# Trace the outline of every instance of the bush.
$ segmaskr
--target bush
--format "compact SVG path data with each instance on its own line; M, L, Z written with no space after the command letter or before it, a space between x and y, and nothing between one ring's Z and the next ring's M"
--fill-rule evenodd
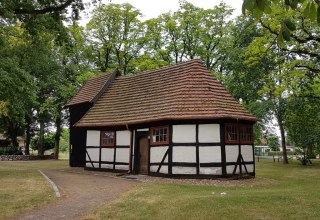
M13 146L6 146L8 147L4 147L0 148L0 155L22 155L22 153L21 149L18 148Z
M277 152L275 151L270 151L269 153L268 151L268 156L282 156L282 152L278 151ZM296 155L296 153L291 151L287 151L287 155L289 156Z
M44 151L49 150L54 148L55 142L54 137L54 133L48 133L44 135L44 140L43 149ZM35 150L39 150L38 149L40 138L37 134L31 141L31 149Z

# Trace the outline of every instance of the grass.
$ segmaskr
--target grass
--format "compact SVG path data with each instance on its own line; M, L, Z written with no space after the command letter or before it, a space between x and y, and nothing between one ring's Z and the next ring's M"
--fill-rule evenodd
M60 152L59 155L59 159L69 159L69 152Z
M4 161L0 162L0 219L5 219L22 213L33 208L52 202L56 200L54 193L50 185L38 171L39 168L59 168L66 167L68 162L66 161L57 161L52 160L48 161L29 161L13 162Z
M131 191L110 204L103 205L84 218L87 219L320 219L320 161L316 161L310 166L302 166L295 160L290 165L285 165L268 160L261 159L257 164L257 180L249 180L247 186L225 186L221 184L217 186L199 186L184 184L158 183L144 183L139 185ZM6 219L36 207L56 201L51 187L36 169L43 168L64 168L68 166L68 161L46 160L48 161L4 162L0 162L0 219ZM255 184L255 182L264 183L263 185ZM221 192L228 193L222 197Z
M318 161L311 166L304 167L297 162L288 165L284 165L280 163L274 163L270 160L261 160L257 163L257 180L267 183L262 185L234 186L201 186L164 183L144 183L140 185L132 191L121 197L114 202L108 205L104 205L96 210L91 214L85 217L85 219L320 219L320 162ZM220 195L221 192L227 192L225 196ZM215 192L214 196L211 192Z

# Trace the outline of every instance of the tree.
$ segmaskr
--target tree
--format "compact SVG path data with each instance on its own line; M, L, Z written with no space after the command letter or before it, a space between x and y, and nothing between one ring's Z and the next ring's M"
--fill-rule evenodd
M227 51L231 49L232 42L229 40L233 37L231 35L232 21L227 21L232 13L233 9L232 9L224 3L220 3L219 5L211 9L204 10L200 10L198 18L201 22L198 28L197 26L196 28L199 33L200 46L197 49L200 57L204 62L208 69L222 72L223 68L223 61L228 58L226 57Z
M219 62L221 62L219 71L215 72L215 76L222 82L235 98L241 102L249 111L257 117L258 121L254 127L254 140L257 145L261 145L261 140L263 132L266 128L266 126L272 118L272 102L268 99L266 99L265 94L261 92L265 85L265 81L263 79L267 73L274 69L275 67L274 57L271 55L265 56L259 65L248 65L246 56L245 55L251 43L257 38L263 35L261 28L257 27L255 22L251 17L238 16L229 29L229 38L221 55L225 58Z
M78 17L79 15L79 10L83 10L83 5L82 0L58 0L36 1L30 0L22 1L2 0L0 8L0 17L7 18L12 18L16 17L22 20L27 19L31 15L37 15L50 14L57 19L61 17L55 15L67 13L67 7L71 7L73 11L73 16Z
M44 151L49 150L54 148L55 143L54 137L54 133L48 133L44 134L44 137L42 149ZM39 143L41 140L40 136L36 135L31 141L31 149L40 151L39 150L40 143ZM43 157L43 154L42 155Z
M135 71L135 67L131 64L134 59L139 56L139 53L143 45L142 38L142 24L138 17L142 15L139 10L135 9L131 4L124 4L120 5L116 4L109 4L107 5L102 5L95 9L92 17L87 26L88 33L90 36L90 41L94 48L94 52L97 58L95 64L99 67L100 71L112 71L117 67L122 70L124 74Z
M320 0L256 0L258 1L252 0L243 0L242 11L244 15L248 12L254 17L258 20L264 16L262 15L268 15L273 13L277 7L285 8L285 9L293 14L297 13L301 14L301 18L309 20L312 22L316 22L320 23ZM290 36L291 32L296 30L296 25L300 25L298 20L292 21L290 17L282 21L279 27L279 34L277 40L279 44L283 44L284 40L289 41L291 37Z
M36 102L35 89L36 89L34 81L28 71L21 67L20 62L23 56L23 52L26 48L27 41L23 30L19 24L13 26L5 27L1 30L1 34L0 36L3 47L0 47L0 101L0 125L10 138L12 145L18 147L17 136L24 133L20 131L24 128L26 118L29 112L29 111Z
M274 7L269 18L266 14L259 22L263 28L263 37L259 37L255 38L248 48L246 55L247 59L246 63L250 65L259 65L268 56L273 56L275 63L274 69L264 76L265 87L261 92L265 93L266 98L272 101L274 107L273 112L278 122L280 128L283 152L285 158L285 142L286 115L290 110L287 106L287 101L289 97L300 92L307 89L319 78L318 70L319 71L317 51L319 47L319 42L314 38L309 36L316 36L319 30L311 25L310 21L302 19L301 14L290 11L286 11L280 7ZM277 40L282 34L281 23L286 22L289 16L292 20L297 21L296 31L289 33L292 40L283 44Z
M278 151L280 146L279 141L279 137L277 135L271 134L267 137L268 142L267 142L269 147L274 151Z
M303 96L291 96L288 102L288 106L289 110L286 116L286 127L288 131L288 135L291 141L293 141L296 146L303 150L303 151L307 157L304 161L310 158L315 158L316 153L319 153L320 139L320 99L310 96L311 97Z

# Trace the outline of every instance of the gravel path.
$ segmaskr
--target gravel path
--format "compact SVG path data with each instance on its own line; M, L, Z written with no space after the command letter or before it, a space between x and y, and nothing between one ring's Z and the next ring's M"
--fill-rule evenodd
M72 168L68 169L46 169L40 170L46 175L57 185L60 191L61 195L57 202L36 209L15 218L13 219L25 220L29 220L68 219L78 219L82 216L87 214L95 208L103 204L110 202L126 191L137 185L141 181L120 178L104 175L102 173L83 171L83 169Z

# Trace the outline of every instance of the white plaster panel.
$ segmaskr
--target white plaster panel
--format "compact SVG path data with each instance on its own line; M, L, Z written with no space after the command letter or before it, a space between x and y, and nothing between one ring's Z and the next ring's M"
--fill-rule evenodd
M100 146L100 131L94 130L87 130L87 135L86 146Z
M115 168L117 170L128 170L129 166L130 165L116 165Z
M236 162L238 158L239 153L238 148L238 146L236 145L227 145L225 146L226 156L226 162Z
M230 166L226 166L227 175L228 174L233 174L233 172L235 165L228 165ZM239 166L238 166L236 170L236 174L239 174L240 169Z
M113 169L113 164L101 164L101 168L109 169Z
M254 165L252 164L246 164L247 171L250 173L254 172ZM242 169L243 173L245 173L245 169L243 165L242 164Z
M196 167L172 167L172 173L175 174L196 174Z
M196 162L196 147L194 146L174 146L172 150L173 151L172 160L174 162Z
M91 168L93 168L92 164L89 162L90 163L86 163L86 167Z
M143 128L141 129L137 129L137 131L149 131L149 128Z
M221 162L221 147L219 146L200 146L199 149L199 157L200 163L208 163Z
M160 171L158 172L166 174L168 173L168 166L161 166ZM158 165L156 166L150 166L150 172L157 172L157 171L159 167Z
M155 166L150 166L150 172L157 172L157 170L159 166L157 165Z
M163 157L167 151L168 147L169 146L158 146L156 147L151 147L150 150L150 162L153 163L158 163L162 161ZM164 161L164 162L168 162L168 155L167 155Z
M172 128L173 129L172 136L172 142L175 143L195 143L196 141L196 125L173 125Z
M109 162L113 162L114 158L114 148L102 148L101 151L101 161Z
M220 167L200 167L200 171L199 169L200 174L213 175L221 175L222 173L222 168Z
M201 143L205 143L220 142L220 125L218 124L200 124L199 127L199 142Z
M99 163L93 163L94 167L95 168L99 168Z
M124 162L129 163L129 148L117 148L116 151L116 162Z
M228 174L232 174L234 169L235 165L231 165L226 167L227 173ZM246 166L248 173L250 173L254 172L254 166L251 164L247 165ZM236 174L240 174L240 167L238 166L237 165ZM245 174L246 172L244 165L242 165L242 173Z
M241 153L243 157L244 161L252 162L253 160L253 149L251 145L242 145L241 148Z
M116 131L116 144L119 145L130 145L130 131L128 130L124 130L122 131Z
M99 155L100 153L99 148L88 148L86 149L91 159L91 161L99 161ZM89 158L88 156L88 160L89 162Z

